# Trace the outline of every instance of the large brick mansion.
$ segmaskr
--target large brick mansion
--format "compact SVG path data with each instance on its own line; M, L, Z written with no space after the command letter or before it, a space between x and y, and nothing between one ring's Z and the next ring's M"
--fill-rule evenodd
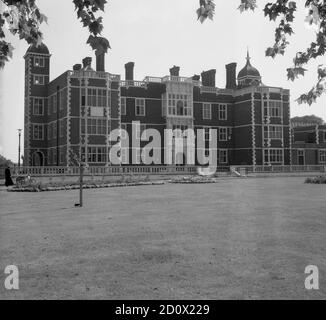
M105 71L105 54L97 54L95 67L92 66L92 58L86 57L81 64L74 65L72 69L64 72L58 77L50 81L49 76L51 54L44 44L38 47L30 46L25 55L25 117L24 140L24 166L62 166L73 165L74 156L81 157L88 165L110 165L109 152L113 144L108 137L113 129L125 129L131 135L131 123L139 122L139 135L145 128L156 128L161 134L166 128L195 129L217 129L217 165L287 165L292 164L289 90L264 85L259 71L253 67L248 53L245 65L237 75L236 69L237 63L226 64L226 88L217 88L215 84L215 68L190 77L180 77L180 67L175 66L170 69L169 75L161 77L147 77L141 81L134 80L134 63L130 62L125 65L126 72L124 81L119 75L113 75ZM121 150L121 158L131 159L131 148ZM206 148L210 138L207 134Z

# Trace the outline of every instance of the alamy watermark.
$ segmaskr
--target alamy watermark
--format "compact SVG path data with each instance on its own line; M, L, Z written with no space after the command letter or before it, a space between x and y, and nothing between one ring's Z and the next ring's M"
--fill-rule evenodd
M308 275L305 279L305 282L304 282L306 290L319 290L319 271L317 266L313 265L308 265L305 269L305 274L309 274Z
M178 128L172 129L165 129L161 131L154 129L143 129L139 122L132 122L131 140L129 137L128 131L124 129L115 129L110 132L109 137L110 142L113 144L108 154L109 162L114 165L126 164L163 165L195 165L196 161L200 165L210 167L212 172L216 166L218 159L218 150L217 141L227 141L231 140L226 127L226 131L218 134L218 130L210 128L193 130L192 128L182 129ZM81 157L85 159L85 147ZM132 150L130 154L128 150Z
M19 290L19 271L17 266L13 265L9 265L5 268L4 272L6 276L4 282L4 287L8 290Z

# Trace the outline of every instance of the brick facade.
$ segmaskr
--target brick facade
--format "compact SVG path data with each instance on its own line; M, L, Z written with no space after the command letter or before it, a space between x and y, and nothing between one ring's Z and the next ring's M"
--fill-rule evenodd
M142 81L133 80L134 63L127 63L125 81L118 75L113 75L105 71L103 55L96 56L96 70L92 69L91 58L85 58L82 65L78 64L50 82L49 78L50 62L50 53L44 45L40 47L30 47L25 56L26 65L25 76L25 137L24 164L35 166L64 166L75 165L75 159L81 158L90 165L110 165L109 152L120 139L108 138L114 129L126 129L130 138L129 147L132 141L132 124L139 121L141 129L156 129L164 138L164 129L186 128L199 129L217 129L217 137L214 142L214 148L217 154L217 165L267 165L272 164L289 165L293 155L291 151L289 90L263 85L258 70L251 66L248 54L246 66L236 76L236 62L226 66L226 89L215 88L215 69L202 73L202 82L199 75L187 78L179 76L180 68L176 66L170 69L170 75L161 78L147 77ZM121 157L133 159L132 149L122 146ZM201 147L196 140L196 150L202 148L203 154L209 147L208 137ZM160 149L162 165L164 161L164 150L165 142L163 138ZM40 74L44 79L37 84L34 80L36 74L36 81ZM149 144L150 140L139 143L141 147Z

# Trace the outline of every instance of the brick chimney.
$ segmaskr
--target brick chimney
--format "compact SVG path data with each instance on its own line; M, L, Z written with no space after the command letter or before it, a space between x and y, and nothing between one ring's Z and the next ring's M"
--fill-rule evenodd
M82 61L83 65L83 69L91 68L92 58L90 57L85 57Z
M169 71L170 71L170 76L174 76L179 77L180 67L176 66L173 66Z
M210 69L212 70L205 71L201 73L202 81L202 85L205 86L211 87L215 87L215 81L216 73L216 69Z
M135 63L133 62L129 62L125 64L125 80L129 80L133 81L134 79L134 67Z
M237 64L235 63L231 63L226 65L226 89L235 89L237 88L236 77L236 70Z
M76 64L73 66L73 70L76 71L77 71L81 70L82 66L81 64Z
M99 52L97 49L95 53L96 57L96 71L103 72L105 71L105 53L103 52Z
M200 81L200 75L194 75L192 78L192 80L196 81Z

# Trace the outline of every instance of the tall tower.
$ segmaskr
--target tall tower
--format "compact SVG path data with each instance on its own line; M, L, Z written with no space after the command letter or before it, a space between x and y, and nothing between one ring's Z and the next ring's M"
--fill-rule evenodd
M24 57L25 61L25 73L24 118L24 166L43 166L45 163L45 158L47 145L46 134L47 112L47 104L48 88L50 68L50 54L46 45L40 44L39 46L31 45L28 49Z

